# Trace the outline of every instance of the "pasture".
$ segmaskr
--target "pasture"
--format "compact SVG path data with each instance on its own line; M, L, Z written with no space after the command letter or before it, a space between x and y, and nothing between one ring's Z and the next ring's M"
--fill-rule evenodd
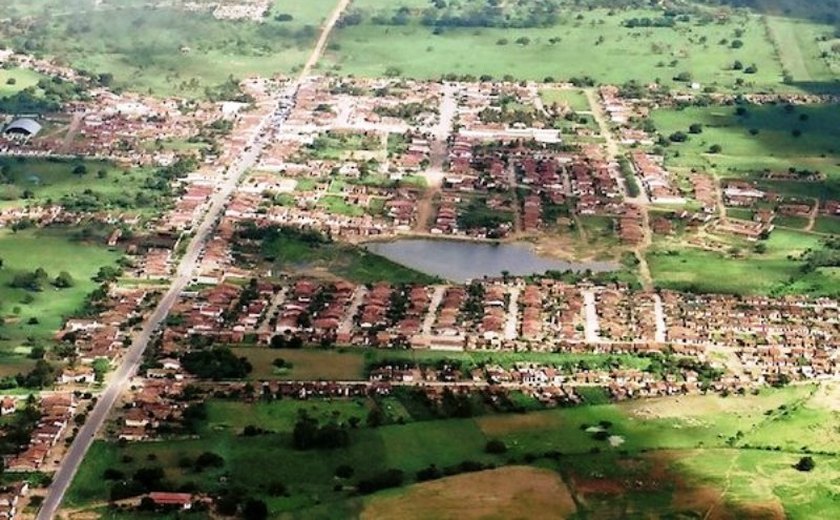
M675 241L657 241L646 256L656 286L676 290L736 294L804 293L819 295L835 295L840 293L840 277L834 268L822 268L810 273L803 273L801 269L803 262L796 260L808 249L820 247L820 236L784 229L776 229L765 243L767 250L762 253L755 252L750 244L734 240L731 249L726 252L707 251L683 245Z
M6 183L0 185L0 207L15 207L33 203L60 203L72 209L77 207L83 210L116 209L146 210L163 203L154 189L144 186L151 175L150 170L141 168L120 169L111 163L95 160L78 160L0 157L0 174Z
M90 278L103 266L114 264L120 255L97 245L71 240L66 230L26 230L15 233L7 230L0 230L0 257L3 261L0 271L0 314L4 319L0 329L0 346L4 351L20 355L28 353L32 342L44 344L61 327L64 318L80 310L86 296L99 285ZM39 267L43 268L51 280L64 270L72 276L73 287L59 289L48 283L40 291L34 292L9 286L17 274L32 271Z
M36 86L38 82L43 76L36 72L30 69L16 68L0 68L0 98L13 95L27 88Z
M108 486L101 485L104 469L115 468L129 475L141 467L164 467L167 482L176 487L190 481L200 490L212 492L226 486L218 477L222 475L267 501L273 513L309 517L327 508L333 512L329 517L358 515L362 509L373 511L391 507L404 494L425 493L423 486L387 491L366 499L334 486L338 482L351 484L392 467L404 471L406 484L414 481L414 473L432 464L441 469L472 461L497 466L524 464L545 468L562 477L572 494L581 498L590 514L615 505L615 492L623 496L642 511L658 511L657 506L695 511L700 505L674 505L675 496L687 501L706 486L720 495L726 483L725 462L737 459L738 471L753 462L760 468L758 481L737 485L748 491L720 504L724 509L772 500L794 509L805 506L804 500L815 500L812 511L825 511L828 484L837 474L837 438L832 434L822 445L817 431L802 439L809 449L822 449L828 453L816 457L822 484L807 489L817 479L787 470L806 446L791 447L790 451L755 451L758 437L781 420L780 409L811 414L794 420L788 425L791 439L801 426L805 430L831 416L835 389L824 390L813 385L761 391L758 395L678 397L532 412L525 414L492 414L458 419L420 420L371 428L364 421L375 401L364 399L317 401L286 400L251 403L212 400L207 403L208 417L196 438L150 443L129 443L123 446L98 440L85 461L68 496L68 506L77 507L107 499ZM291 448L291 432L300 409L322 421L360 419L361 425L349 429L350 444L346 447L304 452ZM196 472L181 463L209 450L224 457L224 467ZM491 439L503 440L508 449L503 455L486 454L485 443ZM355 469L351 478L337 479L332 473L343 463ZM259 426L268 432L245 439L240 434L246 425ZM286 485L286 496L272 496L267 489L277 481ZM605 428L616 442L601 440L592 433ZM475 481L502 481L484 472ZM784 479L781 487L771 482L776 470ZM660 484L638 487L630 483L649 480ZM441 498L441 507L450 507L454 498ZM527 470L510 467L500 473ZM678 479L682 484L662 486ZM453 494L464 491L457 485ZM480 485L473 492L482 493Z
M49 55L58 55L75 67L92 72L113 74L116 87L164 96L204 97L206 88L222 84L231 76L239 79L255 74L269 77L279 73L288 73L302 66L314 46L319 27L335 4L335 0L314 0L303 2L277 0L262 24L250 20L228 21L215 19L207 9L191 13L177 6L151 5L141 0L94 2L90 0L76 0L71 11L64 0L43 1L31 24L20 23L14 18L0 23L0 32L9 46L22 47L28 42L28 48ZM280 14L292 16L290 20L282 21L274 18Z
M840 197L840 149L837 145L840 129L836 123L840 113L840 105L827 104L823 105L805 105L792 107L787 105L690 107L681 110L665 109L653 111L651 118L659 134L666 138L678 132L688 133L687 142L673 143L666 148L666 165L677 170L696 169L713 172L722 177L744 177L758 179L764 172L783 173L790 170L819 172L826 177L823 182L796 181L760 181L763 186L793 196L805 196L823 199ZM702 133L690 135L689 128L693 124L702 124ZM718 144L721 148L720 153L711 153L710 148Z
M376 77L389 73L415 78L436 78L446 74L503 77L507 75L517 79L541 80L550 77L560 80L589 77L598 82L619 84L632 80L648 83L658 80L667 85L685 89L689 84L673 79L688 71L692 81L725 89L737 88L736 81L755 88L781 88L782 70L759 16L746 13L734 14L725 22L711 22L698 16L672 27L628 27L627 22L635 18L657 18L662 14L654 10L589 9L584 11L567 6L549 26L525 26L521 28L429 26L423 24L421 15L400 16L397 24L393 20L398 10L405 5L412 14L429 3L410 1L361 0L353 3L352 11L358 15L358 24L346 24L333 34L331 47L321 68L345 74ZM755 75L732 69L735 60L757 65ZM737 38L740 46L731 44Z

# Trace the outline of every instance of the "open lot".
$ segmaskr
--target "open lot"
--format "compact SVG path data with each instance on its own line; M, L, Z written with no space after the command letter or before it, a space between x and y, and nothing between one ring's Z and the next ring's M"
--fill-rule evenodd
M8 69L0 68L0 98L15 94L20 91L30 87L34 87L42 77L40 74L29 69L13 68Z
M163 207L167 203L162 199L163 191L145 184L153 175L149 169L140 168L122 169L104 161L0 157L0 170L6 182L0 185L0 207L15 207L35 203L59 203L72 211L122 210L139 212Z
M708 251L686 246L675 240L657 241L646 257L656 286L677 290L737 294L764 294L805 293L834 296L840 293L840 271L835 268L820 268L812 272L803 272L802 267L804 263L798 260L806 250L820 247L820 236L784 229L776 229L764 243L767 251L759 253L754 250L755 243L742 242L733 239L731 247L725 252Z
M389 518L421 519L434 518L462 518L467 519L490 518L512 518L542 516L548 511L559 519L575 513L576 507L568 488L557 473L549 470L526 467L507 467L493 470L450 477L433 482L417 484L397 493L383 493L372 498L366 505L360 517L364 519Z

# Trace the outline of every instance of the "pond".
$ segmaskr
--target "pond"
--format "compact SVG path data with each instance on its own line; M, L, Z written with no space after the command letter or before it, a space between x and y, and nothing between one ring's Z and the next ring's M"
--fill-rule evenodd
M415 239L400 239L394 241L369 243L365 247L370 251L398 263L422 272L456 282L460 282L485 277L498 277L505 271L512 275L521 275L542 274L549 270L564 271L568 270L601 272L614 270L619 267L613 262L570 262L539 256L529 243L511 243L499 244L451 240Z

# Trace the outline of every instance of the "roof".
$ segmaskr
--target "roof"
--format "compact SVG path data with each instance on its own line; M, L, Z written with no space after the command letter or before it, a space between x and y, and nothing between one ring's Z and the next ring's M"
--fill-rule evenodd
M192 495L187 493L156 492L152 492L148 495L155 503L163 505L166 504L189 504L192 500Z
M32 119L26 118L21 118L12 122L4 129L4 133L16 132L17 133L25 133L33 136L40 132L42 127L39 123Z

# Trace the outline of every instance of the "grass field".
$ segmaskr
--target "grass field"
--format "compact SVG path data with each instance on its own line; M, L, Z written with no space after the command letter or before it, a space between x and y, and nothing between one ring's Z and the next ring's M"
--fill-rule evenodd
M583 91L579 90L551 89L542 89L539 93L544 104L549 105L555 103L568 105L570 109L577 112L590 111L591 109L587 96Z
M8 69L0 68L0 98L15 94L20 91L36 85L43 76L36 72L29 69L14 68Z
M255 369L249 376L253 379L264 380L269 379L292 380L358 380L364 378L364 356L359 352L340 352L333 350L307 349L272 349L261 347L246 347L234 349L237 356L246 356ZM292 369L280 371L271 364L279 357L292 364Z
M294 237L280 236L269 244L263 244L263 255L272 259L278 269L288 272L315 272L328 273L358 283L390 282L395 283L434 283L437 278L419 272L391 261L384 257L372 253L361 247L333 242L311 245Z
M381 76L388 70L417 78L435 78L447 73L479 75L485 74L500 78L508 74L516 78L539 80L548 77L563 79L589 76L600 82L619 84L634 79L644 83L660 80L665 84L685 88L686 84L673 81L681 72L691 72L693 81L729 88L739 79L758 86L780 86L782 71L758 16L737 13L726 23L681 23L672 28L628 28L623 25L628 19L660 16L657 11L592 9L586 11L570 8L564 11L553 26L516 29L485 27L444 27L437 30L420 24L418 16L410 17L405 25L384 25L373 18L378 15L389 18L402 6L427 7L427 2L408 1L359 0L353 3L353 10L362 15L361 24L341 28L333 36L333 49L327 56L323 66L344 73L365 76ZM750 75L731 69L735 60L757 65L758 73ZM740 38L744 45L736 49L718 42L733 40L736 28L744 31Z
M748 107L745 115L737 116L735 107L727 106L692 108L681 110L656 110L651 115L658 132L666 138L676 132L687 132L691 124L698 123L703 126L702 134L689 135L688 142L670 145L666 153L666 165L678 169L694 168L714 172L723 177L740 176L755 178L764 171L785 172L792 168L799 170L818 171L826 176L825 182L763 182L767 187L792 196L808 196L823 199L840 197L840 150L836 145L840 130L836 123L840 113L840 105L804 105L791 110L781 106ZM721 153L709 153L710 147L717 144L722 147ZM797 138L793 132L801 132Z
M124 170L104 161L45 159L0 157L0 166L3 170L3 176L9 183L0 185L0 208L20 206L33 203L58 203L62 200L67 207L78 203L80 209L91 211L103 209L115 209L145 211L164 204L155 190L145 187L144 183L151 175L150 170L138 168ZM74 169L81 165L87 170L84 174L74 174ZM63 201L64 197L70 201Z
M790 258L797 258L807 249L819 247L820 240L818 236L790 230L777 229L766 242L767 251L763 253L754 253L748 244L737 246L741 256L735 257L728 254L706 251L681 246L675 243L657 243L647 257L656 286L679 290L740 294L797 293L808 293L833 296L840 293L840 276L835 269L820 269L812 273L804 274L801 270L802 262Z
M606 356L595 354L577 354L530 352L450 352L419 350L384 350L352 348L333 350L315 348L293 349L272 349L264 347L240 347L234 349L236 356L246 356L254 368L249 378L257 380L365 380L370 367L385 362L410 362L420 365L433 365L445 360L460 361L465 371L488 364L493 364L508 368L513 367L516 363L527 362L562 366L582 363L592 367L613 364L628 368L643 370L650 365L650 359L631 355ZM272 364L279 357L293 365L290 369L277 370Z
M67 230L36 231L30 230L13 233L7 230L0 230L0 258L4 259L0 273L0 313L5 319L5 324L0 326L0 347L7 353L24 354L29 350L22 345L29 338L42 343L46 342L63 323L63 318L79 310L87 294L98 286L91 278L102 266L114 264L120 255L94 244L70 241ZM8 286L15 275L22 272L29 272L39 267L44 268L52 280L62 271L69 272L75 282L73 287L59 290L47 284L42 292L34 293ZM31 318L37 319L30 324Z
M60 0L41 1L41 9L33 13L36 21L28 26L10 21L0 23L0 32L9 46L22 47L26 43L47 55L58 55L76 67L98 73L112 73L117 87L163 95L203 96L205 88L223 83L230 75L240 79L253 74L267 76L288 72L303 65L316 40L318 28L337 2L333 0L314 0L306 2L276 1L268 18L262 23L247 21L222 21L214 19L210 12L188 12L176 7L150 6L143 0L109 0L95 7L93 0L75 0L71 3ZM284 22L276 21L274 15L291 14L292 20Z
M383 514L407 500L417 504L417 497L427 497L441 515L458 510L458 503L484 494L495 483L500 486L497 508L527 507L540 501L512 483L509 475L533 476L533 482L552 487L559 495L540 493L545 499L568 505L567 492L575 496L578 507L595 516L616 507L627 508L622 516L652 512L704 512L713 505L724 510L773 503L795 518L810 518L830 510L831 488L840 471L837 456L840 444L831 424L837 420L837 386L799 386L744 396L696 396L658 399L517 414L488 415L472 418L413 422L373 428L363 426L350 430L350 447L315 452L297 451L290 447L290 433L300 409L321 420L356 418L363 421L372 405L372 400L282 401L247 403L209 400L207 420L196 439L119 445L96 441L68 495L68 505L76 508L108 497L100 475L108 467L129 473L141 467L162 466L173 485L191 482L206 492L220 488L220 474L267 501L274 515L285 512L299 518L342 518ZM403 470L410 483L415 472L434 463L440 469L467 460L506 466L525 463L545 468L550 472L514 467L381 493L365 499L334 488L333 470L342 463L355 468L351 483L391 467ZM201 472L179 467L179 460L210 450L225 457L225 467ZM790 469L804 448L827 452L816 456L817 471L806 475ZM487 439L503 439L509 450L501 456L483 452ZM615 442L596 440L587 428L605 424ZM284 482L289 495L272 498L265 490L271 482ZM251 424L272 432L243 439L239 432ZM772 443L783 443L782 451L755 450L765 437ZM692 504L704 492L715 500ZM753 478L745 478L751 467L756 468ZM542 456L556 450L559 458ZM771 437L779 426L780 438Z

